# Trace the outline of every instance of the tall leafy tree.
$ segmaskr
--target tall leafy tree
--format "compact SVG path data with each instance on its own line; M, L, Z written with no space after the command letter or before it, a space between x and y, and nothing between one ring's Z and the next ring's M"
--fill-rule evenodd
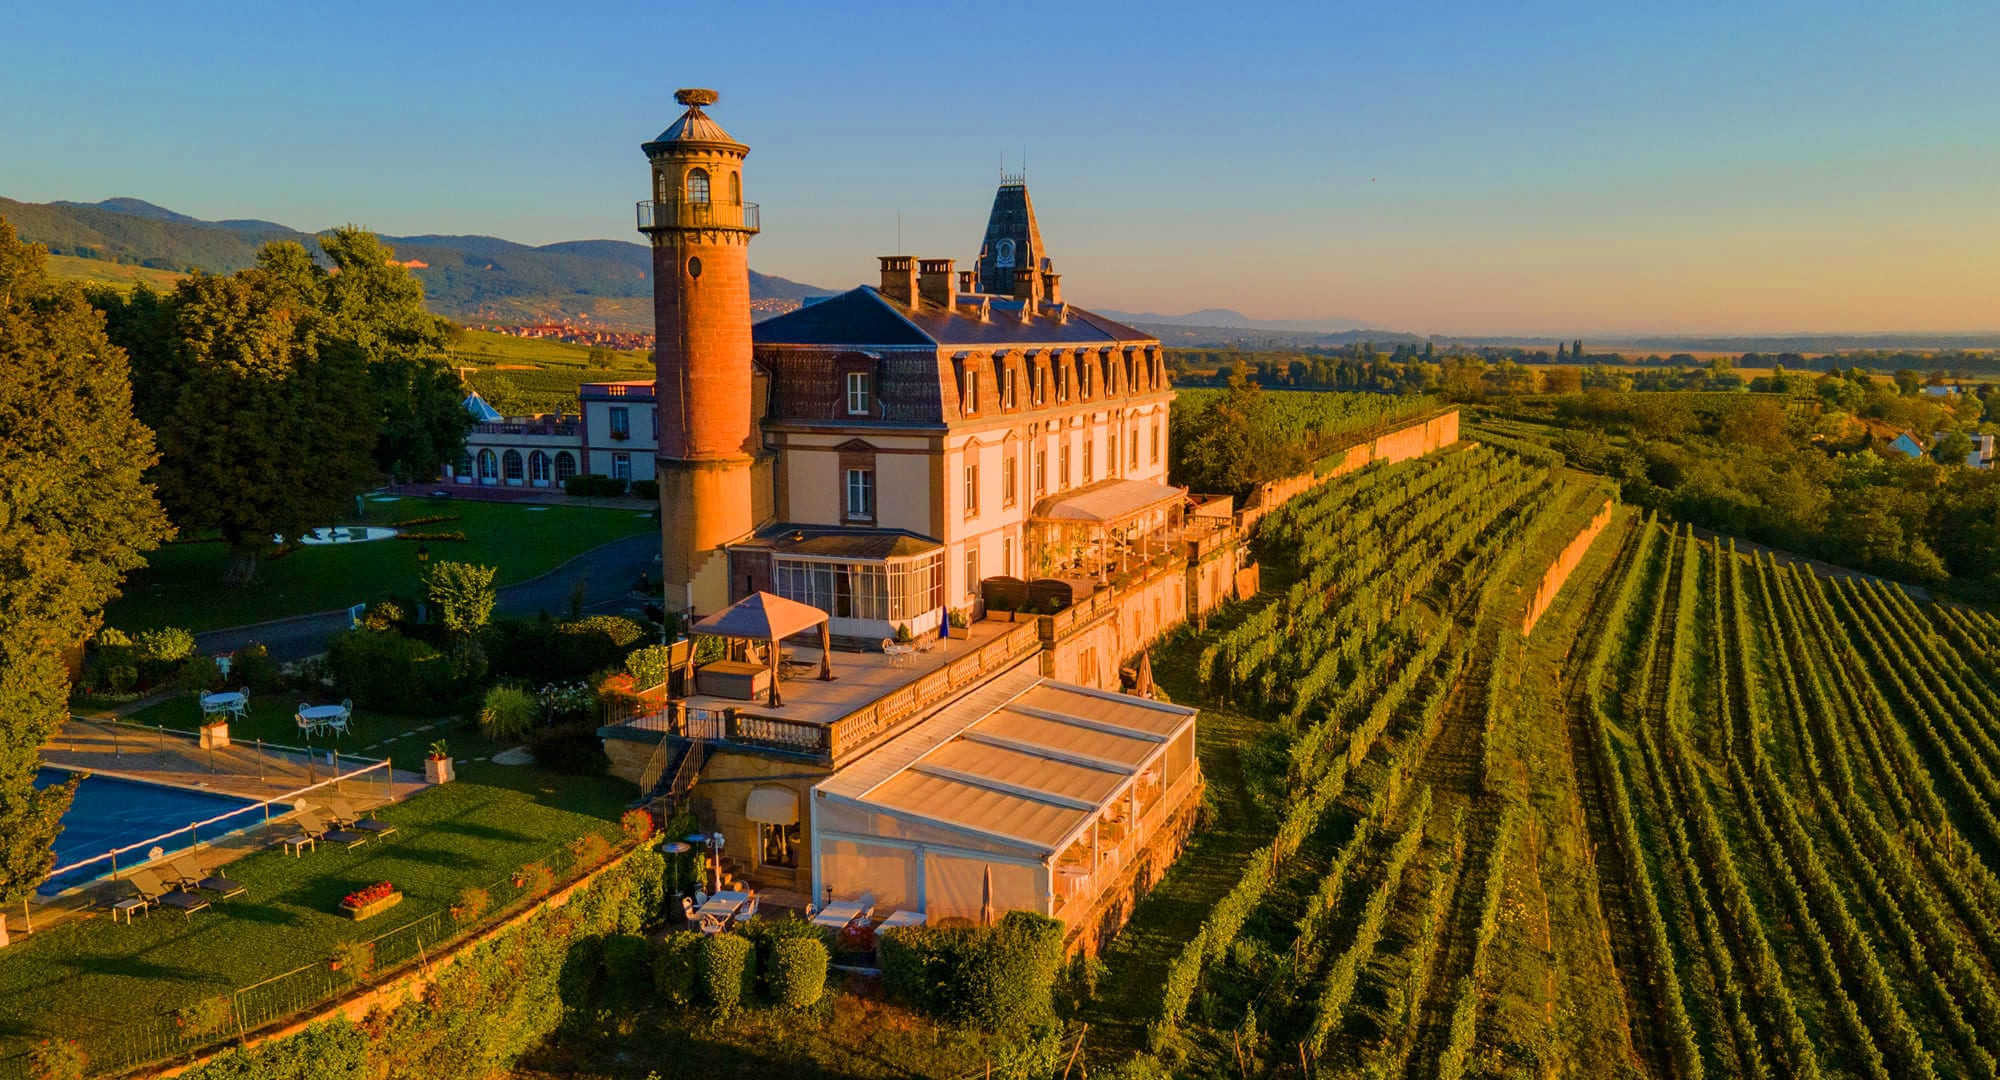
M53 865L52 846L74 785L34 789L39 747L55 734L66 716L69 681L61 654L96 630L104 603L117 594L122 577L171 531L142 473L155 459L152 434L134 418L126 355L106 338L103 320L76 287L53 285L45 276L45 248L18 242L13 226L0 217L0 614L0 830L0 903L17 900L41 881Z
M199 276L185 280L164 301L142 295L110 308L112 329L130 336L143 415L156 426L162 460L156 475L161 497L181 529L218 532L230 547L224 583L247 585L277 535L293 536L337 518L371 476L377 425L364 407L371 393L363 356L355 344L324 334L324 318L295 278L279 269L259 267L229 277Z
M426 310L422 280L392 260L394 253L371 233L348 225L320 237L320 244L333 264L333 271L319 274L320 302L327 319L326 333L353 343L367 359L374 407L381 424L374 455L377 467L386 474L428 478L460 453L473 421L462 405L463 391L444 351L454 326ZM305 253L295 245L287 245L291 261Z

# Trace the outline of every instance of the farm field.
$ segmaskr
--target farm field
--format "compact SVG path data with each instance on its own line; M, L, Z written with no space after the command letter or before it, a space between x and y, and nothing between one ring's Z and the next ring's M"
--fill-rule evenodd
M449 363L458 368L468 387L480 393L493 407L508 416L563 412L573 415L578 411L577 389L582 383L653 378L655 373L648 353L612 351L609 367L591 367L589 347L554 341L520 338L469 328L449 350Z
M1096 1064L1149 1052L1176 1075L1455 1077L1486 1068L1546 1070L1549 1075L1615 1075L1628 1060L1626 1006L1598 911L1581 799L1552 691L1630 516L1616 517L1528 639L1520 631L1528 598L1557 554L1608 502L1608 485L1488 447L1469 447L1345 476L1291 502L1265 522L1259 544L1264 591L1162 649L1153 666L1173 699L1203 708L1200 751L1212 810L1190 847L1107 951L1101 994L1087 1010Z
M190 275L181 272L65 255L48 255L46 265L49 276L57 281L73 281L111 286L123 294L142 283L160 292L170 291L179 281Z

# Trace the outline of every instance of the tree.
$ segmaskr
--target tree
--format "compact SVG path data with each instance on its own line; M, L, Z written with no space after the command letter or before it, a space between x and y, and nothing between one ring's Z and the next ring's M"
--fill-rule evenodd
M496 568L452 561L442 561L431 565L424 574L424 584L427 596L437 608L439 620L450 634L468 636L485 626L490 619L497 597L495 586Z
M1938 436L1931 450L1931 454L1934 460L1943 465L1964 465L1975 447L1970 437L1961 431L1952 430L1943 433Z
M53 865L52 845L74 789L73 783L34 789L39 750L63 724L70 687L61 651L86 639L100 623L102 605L118 593L121 577L172 532L142 474L155 459L152 435L134 418L127 357L106 338L103 321L78 287L53 285L45 275L45 248L19 242L12 226L0 217L0 613L0 801L0 904L18 900L44 879Z
M612 350L601 346L593 346L587 354L587 364L591 369L600 370L613 368L614 356Z
M349 225L320 236L320 246L334 265L331 272L321 269L301 245L286 243L267 245L259 254L259 265L294 282L302 301L318 306L325 316L324 334L353 345L366 361L378 431L373 460L382 472L405 477L434 476L445 462L457 459L473 421L462 405L463 391L444 351L453 325L425 309L423 284L371 233Z
M134 375L140 413L156 426L161 460L153 478L176 525L189 532L218 532L230 548L223 582L240 587L254 579L258 560L274 546L276 536L295 537L342 514L368 479L376 429L364 405L371 400L363 356L350 342L326 339L318 310L302 303L298 278L283 268L257 267L229 277L199 276L184 280L164 302L141 292L110 310L109 325L129 342L140 368Z

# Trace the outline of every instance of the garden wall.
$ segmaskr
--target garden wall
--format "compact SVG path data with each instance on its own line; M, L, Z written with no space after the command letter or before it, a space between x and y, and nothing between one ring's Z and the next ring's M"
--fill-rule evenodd
M1455 407L1364 441L1322 460L1312 471L1260 485L1249 497L1237 515L1239 529L1247 534L1256 521L1293 498L1329 479L1350 473L1375 462L1398 462L1413 459L1459 441L1460 411Z
M1523 636L1529 634L1575 568L1581 561L1596 538L1610 524L1614 508L1612 500L1606 499L1604 505L1585 527L1563 550L1545 573L1527 609L1522 626Z

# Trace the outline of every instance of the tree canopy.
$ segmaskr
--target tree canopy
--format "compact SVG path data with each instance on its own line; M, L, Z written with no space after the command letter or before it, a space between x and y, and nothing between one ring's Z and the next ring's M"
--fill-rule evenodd
M142 474L155 460L152 434L134 418L126 355L106 338L103 319L75 286L56 286L45 277L45 249L19 242L11 224L0 218L0 613L0 811L0 903L16 900L44 879L53 864L52 845L74 788L70 784L34 789L40 747L57 732L66 717L69 682L62 655L96 630L104 603L116 595L124 573L142 564L142 554L170 535L170 527Z
M319 241L333 265L324 267L301 245L287 241L264 245L253 267L228 276L195 276L164 297L143 288L124 298L101 290L92 298L106 312L110 334L131 354L138 413L159 434L161 458L156 481L175 522L189 531L217 531L231 546L226 582L246 584L277 535L293 536L337 519L375 475L427 476L460 453L471 422L443 350L452 325L425 310L422 284L371 234L351 227L331 231Z

